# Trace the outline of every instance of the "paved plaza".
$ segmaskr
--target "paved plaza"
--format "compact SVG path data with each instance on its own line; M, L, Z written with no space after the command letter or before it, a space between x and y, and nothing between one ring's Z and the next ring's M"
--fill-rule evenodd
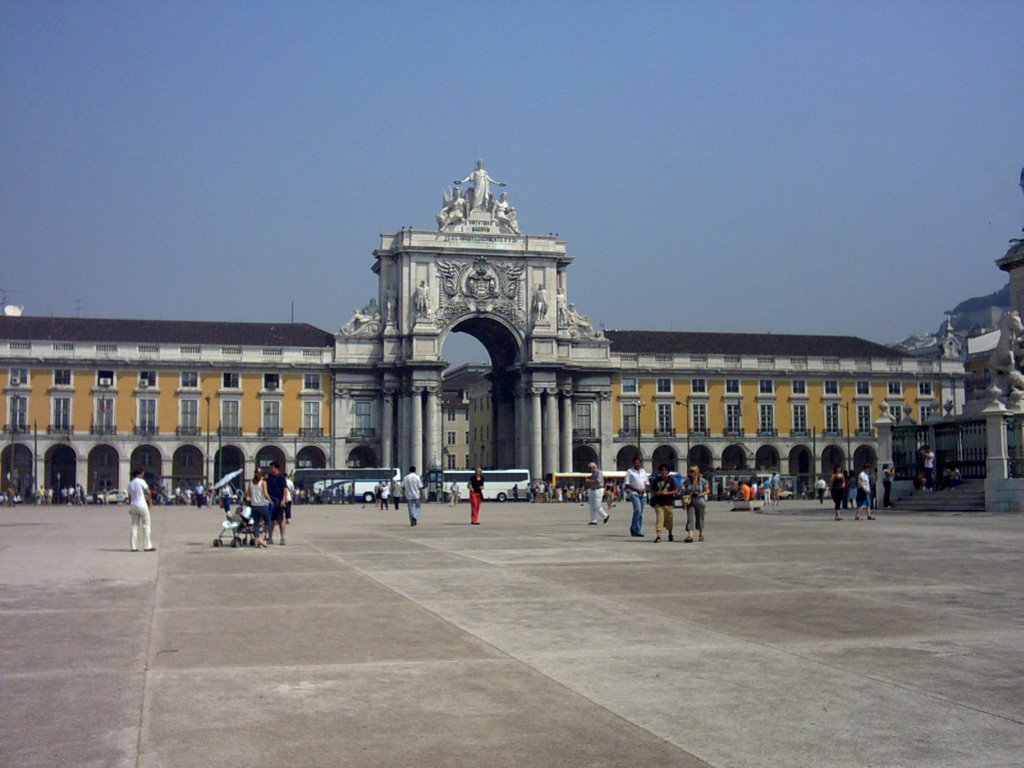
M298 506L286 545L262 550L211 547L222 518L217 509L155 508L155 553L129 553L127 507L24 507L0 511L0 766L274 767L553 766L771 768L795 766L1024 766L1024 516L891 514L871 522L833 521L826 505L791 501L774 513L735 512L711 503L706 543L652 543L652 514L643 540L628 537L628 506L617 504L608 525L590 526L580 505L484 504L481 527L468 525L469 509L426 504L420 526L410 528L405 513L358 506Z

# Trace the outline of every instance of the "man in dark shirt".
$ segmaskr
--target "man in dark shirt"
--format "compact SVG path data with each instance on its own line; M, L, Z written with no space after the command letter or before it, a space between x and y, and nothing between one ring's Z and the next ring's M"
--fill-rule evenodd
M668 465L662 464L659 468L659 474L651 480L652 500L657 516L655 544L661 542L661 530L668 530L668 541L673 541L673 510L674 500L678 492L678 487L674 478L670 476Z
M285 544L284 502L287 485L285 476L281 472L279 463L275 461L270 464L270 472L266 479L266 485L271 507L271 524L270 529L271 533L267 543L273 543L272 537L275 523L277 523L280 531L280 544Z

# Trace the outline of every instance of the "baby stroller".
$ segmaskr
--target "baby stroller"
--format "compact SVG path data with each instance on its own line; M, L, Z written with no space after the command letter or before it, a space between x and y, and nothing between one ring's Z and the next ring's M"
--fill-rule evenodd
M230 546L234 548L241 546L252 545L254 541L254 528L250 506L240 506L233 512L229 511L224 514L226 518L222 523L220 534L213 542L214 547L224 546L223 536L230 533L231 537Z

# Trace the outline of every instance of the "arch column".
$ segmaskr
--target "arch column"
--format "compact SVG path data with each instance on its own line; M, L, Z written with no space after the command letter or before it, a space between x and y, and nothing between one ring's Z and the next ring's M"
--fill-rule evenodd
M545 396L544 413L543 465L544 474L557 471L559 452L559 427L557 389L548 389Z
M436 462L440 467L438 426L440 422L438 410L439 406L438 388L432 386L426 388L427 395L426 400L426 454L421 472L425 470Z
M530 387L529 391L531 417L529 426L530 442L530 466L531 477L535 480L541 479L542 473L542 413L540 397L542 390Z
M562 389L561 408L560 463L559 470L565 472L571 471L572 467L573 425L573 406L571 389Z
M423 411L422 386L411 387L409 398L410 420L410 447L409 466L415 466L418 474L422 474L425 468L423 462Z
M393 425L394 391L390 389L385 389L382 394L381 411L381 467L394 467L394 459L392 453Z
M515 421L516 463L517 468L530 468L528 416L528 398L526 389L518 386L515 391Z

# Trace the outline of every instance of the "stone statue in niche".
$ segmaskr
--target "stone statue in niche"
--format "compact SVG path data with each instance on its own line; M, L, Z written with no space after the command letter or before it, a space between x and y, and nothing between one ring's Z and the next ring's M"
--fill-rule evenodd
M385 307L384 318L386 324L391 324L395 322L397 297L395 289L391 287L388 287L385 293Z
M548 311L548 305L546 291L544 284L537 287L533 296L531 309L531 313L534 323L542 321L546 319Z
M557 323L558 327L565 327L568 325L567 300L564 290L558 288L556 295L556 303Z
M429 319L431 310L429 291L426 281L421 281L414 294L414 306L417 319Z

